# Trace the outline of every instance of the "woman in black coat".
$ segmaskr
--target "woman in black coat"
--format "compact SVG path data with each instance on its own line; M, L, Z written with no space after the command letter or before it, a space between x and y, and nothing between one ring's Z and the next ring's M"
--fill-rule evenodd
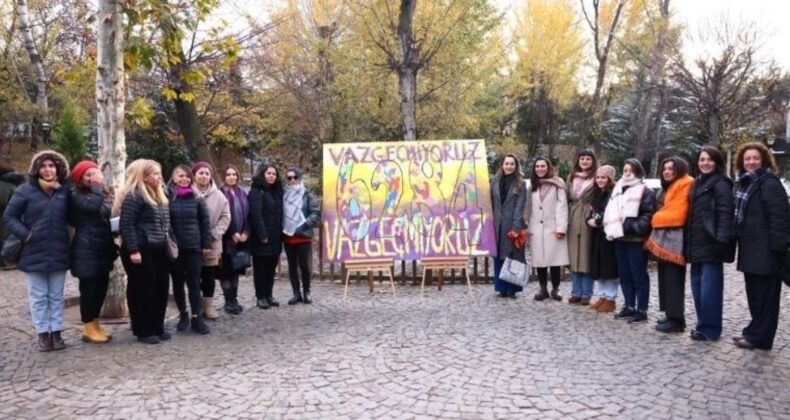
M174 169L168 188L170 220L175 241L178 245L178 258L172 262L170 269L173 285L173 295L180 313L177 331L184 331L189 327L195 332L202 334L208 334L210 330L201 317L203 313L203 304L200 285L203 254L211 251L212 241L208 211L203 200L198 197L193 187L193 175L189 166L181 165ZM191 319L187 311L184 290L185 284L188 292L191 311Z
M739 347L749 349L758 348L768 350L772 348L778 322L784 259L785 261L790 233L790 208L787 195L779 178L774 174L778 172L773 155L762 143L748 143L740 148L736 156L736 167L739 174L736 191L735 210L735 220L738 237L738 256L737 269L744 273L748 305L752 319L748 326L743 329L742 336L735 339L735 344Z
M282 249L283 211L283 184L279 172L274 165L263 165L257 176L253 180L251 189L248 196L250 211L249 217L252 234L249 244L250 250L253 257L254 283L258 307L262 309L279 306L278 302L272 296L274 278Z
M163 329L169 289L169 279L168 272L169 264L167 239L170 229L170 219L168 207L168 201L163 188L160 164L152 160L137 159L127 167L126 182L115 198L112 215L120 215L121 251L121 259L128 277L127 296L132 331L140 343L155 344L171 339L171 335Z
M81 320L84 324L83 341L91 343L106 343L112 336L99 325L99 317L106 294L109 278L117 252L113 239L110 221L112 205L112 195L103 187L103 176L96 163L88 160L77 163L73 169L71 175L74 186L69 203L69 221L75 229L71 249L71 274L79 279Z
M735 234L733 222L734 202L732 181L724 175L726 170L724 157L718 149L712 146L704 146L700 152L697 162L699 174L690 193L690 204L686 231L685 246L686 259L691 265L690 279L695 309L697 314L697 324L689 336L696 341L716 340L720 337L722 329L723 289L723 262L733 262L735 249Z
M66 185L69 169L68 164L64 157L56 152L47 150L37 153L32 159L28 174L30 182L19 186L9 202L4 213L4 219L8 231L24 244L17 266L26 276L30 306L30 312L38 334L38 351L60 350L66 347L61 335L63 320L65 274L69 267L69 245L70 241L67 216L70 191Z
M598 168L595 177L595 185L593 189L593 196L590 206L590 212L586 222L592 229L590 245L590 274L597 283L596 289L600 298L589 308L605 313L612 312L616 309L616 301L619 285L619 276L616 256L613 242L608 240L603 229L603 216L615 183L616 170L613 166L605 165Z

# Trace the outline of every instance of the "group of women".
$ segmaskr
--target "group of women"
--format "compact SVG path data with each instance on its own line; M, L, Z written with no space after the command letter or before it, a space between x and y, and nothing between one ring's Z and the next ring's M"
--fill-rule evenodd
M175 167L168 182L164 183L160 165L153 160L139 159L127 167L125 184L117 193L107 189L97 164L91 161L78 162L71 171L63 156L53 151L42 151L33 157L29 170L29 182L19 187L10 200L3 216L9 231L23 246L16 265L26 276L31 313L38 335L39 351L61 350L66 346L62 336L65 276L68 269L79 281L81 318L84 325L83 341L103 344L113 337L98 322L114 263L119 254L127 276L127 299L132 331L140 343L157 344L172 337L164 328L165 312L172 278L173 296L180 313L177 330L208 334L210 330L204 319L215 319L219 316L214 305L215 281L219 280L225 297L224 311L238 315L243 309L238 300L239 275L244 273L252 260L257 306L263 309L279 306L272 293L273 280L283 246L288 258L290 277L294 295L288 304L311 303L309 258L313 229L321 219L318 202L305 187L299 169L291 168L285 173L289 184L285 187L279 170L274 165L264 165L255 178L249 195L239 186L240 174L235 166L227 165L221 175L223 185L218 188L214 181L214 168L206 161Z
M735 260L736 245L738 249L737 269L743 273L751 321L734 340L736 346L748 349L771 349L778 323L781 283L788 273L786 263L790 238L790 206L772 153L761 143L747 143L735 155L736 182L727 178L725 159L718 147L706 146L700 149L693 170L684 159L675 156L663 160L660 165L661 189L656 193L645 183L645 171L637 159L626 159L620 179L616 181L616 169L608 165L599 166L595 152L583 151L577 155L567 183L557 176L550 160L543 157L534 158L527 185L517 156L507 154L492 182L491 191L497 249L495 261L495 289L502 298L514 298L523 288L500 279L501 269L508 258L524 262L528 254L537 273L539 288L534 300L563 300L559 288L563 266L568 266L571 278L570 304L588 305L597 312L615 312L618 289L622 290L624 305L614 316L631 324L646 323L650 295L649 258L657 261L659 310L665 314L656 324L655 330L665 333L685 332L685 282L688 263L697 322L689 337L696 341L716 341L722 334L724 264ZM591 303L596 288L599 299Z

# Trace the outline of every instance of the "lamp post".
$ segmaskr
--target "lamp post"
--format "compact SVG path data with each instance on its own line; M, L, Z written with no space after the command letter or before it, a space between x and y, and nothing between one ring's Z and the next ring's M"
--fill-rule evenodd
M50 124L46 122L42 122L41 125L41 129L42 131L44 144L49 144L50 142L50 138L51 126Z

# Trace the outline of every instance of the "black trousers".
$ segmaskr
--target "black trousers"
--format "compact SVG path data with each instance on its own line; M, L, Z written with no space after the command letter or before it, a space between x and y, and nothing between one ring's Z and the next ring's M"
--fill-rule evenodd
M744 328L742 334L744 338L756 347L768 350L772 348L773 343L778 324L782 283L781 279L777 276L767 276L748 273L744 273L745 277L748 306L752 319L748 326Z
M192 315L195 316L202 314L202 302L200 286L200 279L202 263L202 254L199 252L181 250L178 258L171 265L170 272L173 284L173 296L180 312L185 312L187 311L184 287L186 285Z
M681 266L676 264L659 262L657 265L658 277L658 285L659 309L665 312L667 318L683 322L685 322L684 308L685 300L685 287L686 265Z
M81 319L83 323L87 323L99 318L101 310L106 296L109 280L109 272L101 276L85 278L79 278L80 306Z
M287 244L284 245L288 263L289 276L294 295L299 295L303 288L305 294L309 294L310 290L311 274L309 260L311 257L312 244L309 243L295 245ZM301 271L301 288L299 275Z
M555 289L559 287L561 276L561 266L553 266L551 267L541 267L536 269L538 274L539 282L541 289L546 289L548 281L549 274L550 272L552 288Z
M217 276L218 266L204 266L201 268L200 281L200 285L202 292L203 297L213 297L215 292L216 285L215 283Z
M132 264L128 252L121 252L122 262L128 277L127 288L127 303L129 308L132 330L134 335L140 337L164 334L164 320L168 297L169 283L168 269L169 265L166 248L164 244L160 247L148 247L140 251L142 259L140 264Z
M256 299L271 298L272 294L274 279L279 261L279 255L275 256L253 256L253 276Z

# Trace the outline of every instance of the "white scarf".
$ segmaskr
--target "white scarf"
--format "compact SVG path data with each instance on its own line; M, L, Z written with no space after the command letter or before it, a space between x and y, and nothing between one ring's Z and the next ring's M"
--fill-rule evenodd
M606 207L603 222L607 239L611 240L624 237L623 223L626 218L632 218L638 216L642 196L646 186L641 178L634 178L628 179L624 177L619 180L613 190L609 202ZM623 191L625 187L629 187L627 190Z
M306 220L302 210L303 202L303 198L306 191L304 184L301 182L294 186L288 186L286 189L283 200L284 211L283 214L283 233L289 236L293 236L295 232Z

